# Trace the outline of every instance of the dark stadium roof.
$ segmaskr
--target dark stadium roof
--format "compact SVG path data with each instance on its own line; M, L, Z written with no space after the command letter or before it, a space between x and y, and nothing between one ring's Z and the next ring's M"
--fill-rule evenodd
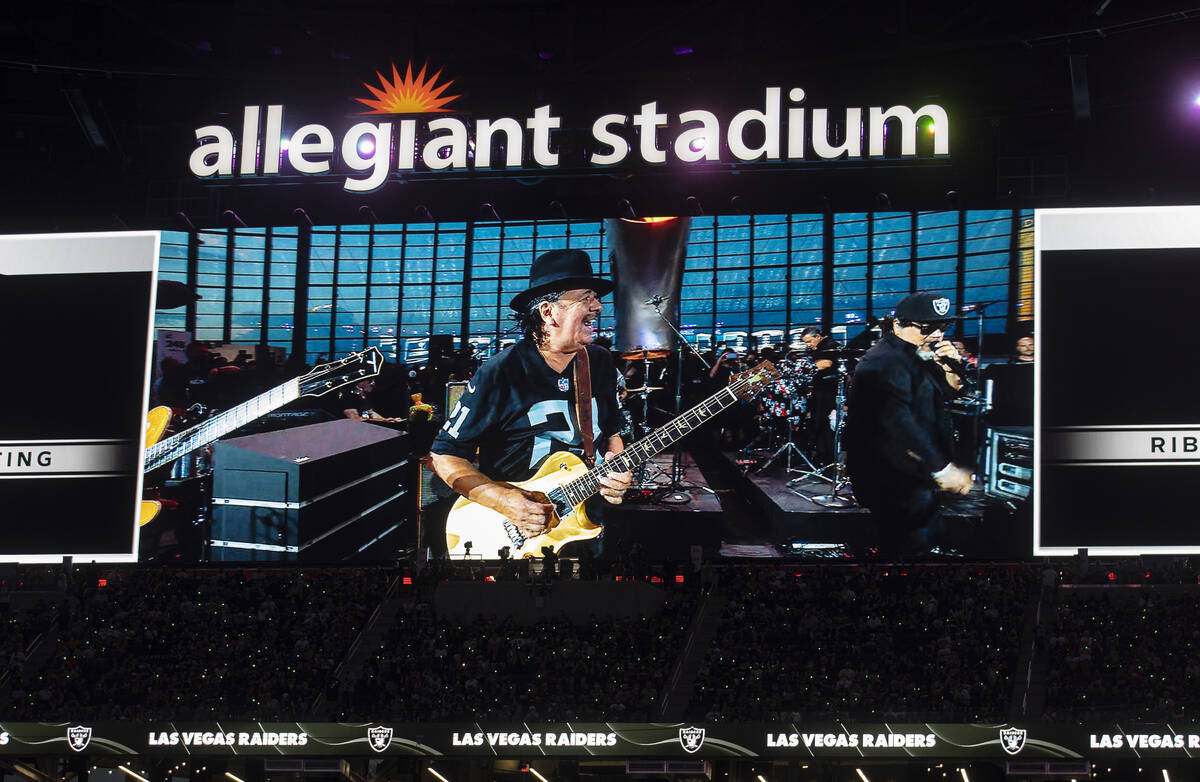
M177 142L218 112L241 108L234 98L260 102L348 92L381 69L410 61L441 69L478 107L572 101L611 94L637 96L642 83L661 85L658 95L702 95L722 84L753 94L772 81L819 90L829 105L851 105L850 96L896 95L950 101L973 127L969 167L978 174L949 184L979 204L1008 192L994 183L998 158L1031 156L1033 166L1056 167L1055 157L1066 156L1072 178L1064 188L1028 192L1036 205L1048 198L1193 201L1200 117L1189 117L1189 95L1200 89L1200 64L1194 52L1200 9L1183 2L1072 0L1065 2L884 2L851 3L651 2L308 2L96 2L13 4L0 19L0 78L5 96L2 151L9 170L7 231L46 221L45 211L94 213L101 201L114 222L158 223L196 195L176 157L156 157L165 135ZM917 204L947 189L943 181L911 196ZM608 200L584 210L612 213ZM709 197L727 201L728 188Z

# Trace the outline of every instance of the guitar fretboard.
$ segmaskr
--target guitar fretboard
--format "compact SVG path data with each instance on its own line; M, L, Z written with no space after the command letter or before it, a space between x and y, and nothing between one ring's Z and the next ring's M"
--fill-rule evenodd
M611 460L600 463L586 473L559 487L572 507L582 503L598 491L600 479L610 473L631 471L646 461L669 447L740 399L743 393L753 384L762 381L763 373L755 373L738 380L666 424L642 440L629 446Z
M146 449L145 460L145 471L152 470L207 444L276 409L300 397L299 379L293 379L211 418L196 426L161 441Z

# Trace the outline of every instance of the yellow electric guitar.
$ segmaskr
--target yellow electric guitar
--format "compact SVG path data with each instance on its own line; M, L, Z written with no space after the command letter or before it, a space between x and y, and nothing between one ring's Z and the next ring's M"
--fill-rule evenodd
M541 464L533 477L514 486L539 494L546 503L554 505L554 518L549 529L533 538L526 538L511 521L498 512L464 498L458 499L447 517L446 539L449 558L460 559L471 555L490 559L497 557L500 549L507 547L514 558L544 556L543 547L556 553L569 542L587 540L598 536L603 528L589 521L583 503L598 490L600 478L608 473L631 471L702 425L737 401L750 398L779 377L774 365L768 361L732 378L728 386L663 426L612 459L589 469L580 457L568 452L551 453Z
M304 375L287 382L164 440L159 441L170 420L170 408L158 406L147 413L146 447L143 471L150 472L210 443L250 422L303 396L318 397L370 377L378 375L383 366L383 355L376 346L365 351L351 354L345 358L317 366ZM154 499L141 502L140 524L144 525L155 518L162 504Z

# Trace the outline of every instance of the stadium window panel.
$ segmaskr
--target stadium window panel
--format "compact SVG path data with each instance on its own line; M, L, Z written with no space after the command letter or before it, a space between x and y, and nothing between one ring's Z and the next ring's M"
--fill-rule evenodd
M866 213L841 213L833 215L833 276L832 283L833 322L828 326L865 321L867 315L867 301L866 296L868 259L867 254L869 221Z
M959 211L945 211L929 212L917 212L916 237L917 258L915 267L916 277L916 290L926 290L940 292L953 296L957 284L958 254L958 233Z
M873 216L871 283L870 288L870 317L879 317L890 314L897 302L912 291L912 263L913 217L911 213L877 213Z
M916 239L918 258L956 257L958 252L958 211L947 212L919 212L917 216Z
M189 247L189 233L174 231L162 231L160 241L159 274L160 279L186 283ZM186 328L186 309L181 307L173 310L156 310L154 320L155 329L181 331Z
M744 348L754 336L761 341L792 340L802 326L819 323L826 302L832 305L834 320L828 327L850 335L867 316L886 314L915 287L954 294L961 281L963 306L1016 296L1009 268L1017 237L1012 236L1013 213L1007 210L973 210L961 215L956 211L856 213L695 217L691 221L679 304L686 338L706 346L723 335ZM403 226L316 226L310 233L308 340L310 359L329 350L330 338L343 346L363 337L406 355L424 355L430 333L457 333L465 316L473 343L494 345L511 325L506 302L526 285L529 263L539 252L573 246L588 253L600 275L611 276L601 221L539 221L426 224ZM195 246L198 290L203 298L194 305L198 338L223 339L227 317L240 342L268 341L288 347L294 311L298 229L286 227L201 231ZM163 279L187 280L189 246L187 233L163 232L160 267ZM1007 307L998 305L987 310L986 329L995 333L1006 328ZM157 327L180 327L187 320L183 312L157 313ZM833 237L831 278L825 278L824 240L827 223ZM599 326L611 331L611 297ZM1021 290L1030 287L1028 271L1022 271ZM464 279L468 253L471 267L470 279ZM227 297L235 303L232 313L225 311Z
M373 275L370 293L371 311L397 311L402 289L399 285L378 281Z
M568 242L565 224L539 223L537 229L533 250L533 256L536 257L548 251L567 248Z
M876 213L873 217L871 283L869 316L874 317L890 314L897 302L911 291L913 224L912 213Z
M159 278L183 282L187 282L187 266L189 246L189 236L186 232L168 231L162 231L160 242Z
M228 341L237 344L256 344L262 341L263 328L262 317L262 302L266 294L265 285L267 228L238 228L233 231L232 273L226 277L232 288L227 292L230 303Z
M505 229L498 222L475 223L472 233L471 257L472 269L468 292L469 301L468 318L469 336L487 339L490 344L501 328L500 281L504 251Z
M788 299L787 270L788 256L788 215L759 215L754 217L752 231L753 243L751 299L746 303L750 314L752 334L758 347L770 344L781 344L786 341Z
M825 216L818 214L793 214L789 220L790 242L789 271L791 279L788 293L790 308L788 345L800 345L799 334L803 328L812 325L820 325L822 314L822 299L825 285L823 262Z
M196 329L194 339L208 341L222 341L224 336L224 324L226 288L225 270L227 262L229 234L227 229L199 231L197 258L197 293L202 297L196 304Z
M155 329L159 329L177 331L184 331L186 328L186 314L183 308L176 310L162 310L156 311L155 318Z
M485 306L481 307L471 307L469 311L470 322L489 324L494 324L497 318L498 312L497 308L493 306ZM472 336L488 336L488 333L473 329L471 333Z
M1009 283L1009 262L1013 245L1011 210L970 210L965 215L963 273L963 313L972 319L969 329L972 334L978 331L978 322L975 318L974 305L989 302L1000 301L1005 303L988 305L984 311L984 328L986 333L1003 333L1007 328L1007 303Z

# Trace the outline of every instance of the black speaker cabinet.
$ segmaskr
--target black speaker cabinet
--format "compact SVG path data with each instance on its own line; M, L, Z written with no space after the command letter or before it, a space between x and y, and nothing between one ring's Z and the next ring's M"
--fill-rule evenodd
M299 561L329 563L351 559L382 558L396 550L405 535L413 535L416 502L415 469L411 469L408 434L361 421L338 420L217 442L214 451L212 520L209 543L211 561Z

